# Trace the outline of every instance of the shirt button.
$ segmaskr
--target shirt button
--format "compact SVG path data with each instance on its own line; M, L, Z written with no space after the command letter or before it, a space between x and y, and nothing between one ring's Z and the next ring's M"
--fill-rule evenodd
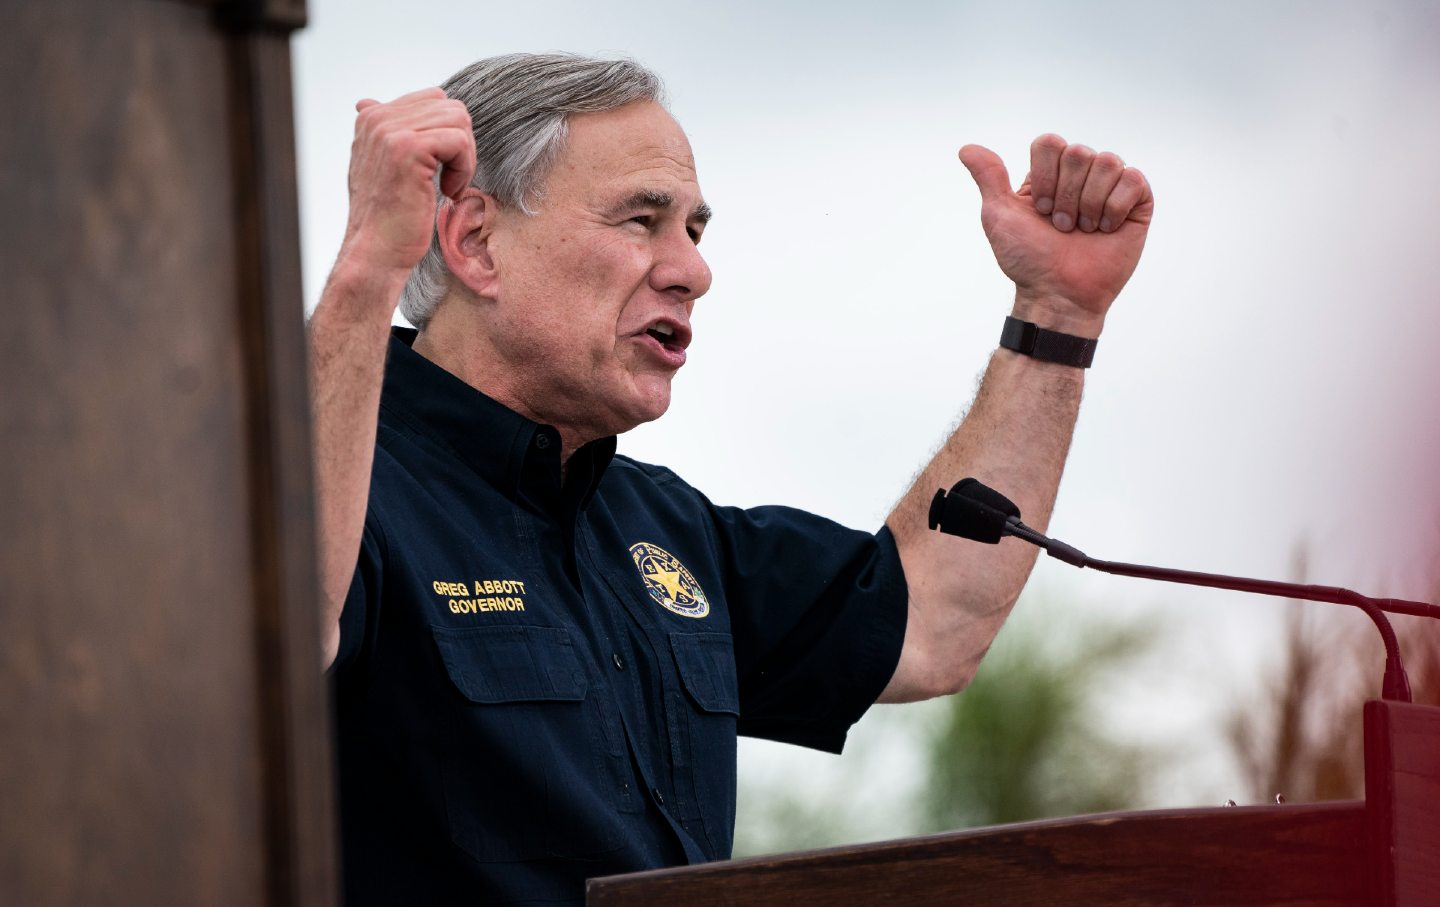
M612 653L612 661L616 669L622 671L625 669L625 661L619 653Z
M539 433L535 438L535 446L539 449L546 449L550 444L550 439L548 435L544 433Z

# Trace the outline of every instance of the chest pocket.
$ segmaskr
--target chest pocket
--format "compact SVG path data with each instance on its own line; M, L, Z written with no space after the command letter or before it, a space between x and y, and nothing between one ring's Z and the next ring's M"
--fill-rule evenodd
M738 691L733 646L730 635L721 633L683 633L675 632L669 635L671 646L685 689L695 704L702 712L739 717Z
M440 755L447 818L453 841L478 861L502 861L594 855L623 845L625 829L618 814L643 808L630 780L617 719L605 703L609 691L592 684L567 628L507 625L469 628L431 627L441 661L455 692L445 753Z
M497 626L476 628L432 627L447 672L461 694L473 704L493 704L513 702L577 702L586 699L588 681L566 629L529 626Z
M738 687L732 639L728 634L672 632L669 636L671 650L685 695L672 697L674 725L682 731L672 737L672 750L677 784L688 783L694 794L713 853L728 856L732 850L736 795L736 728L739 711Z

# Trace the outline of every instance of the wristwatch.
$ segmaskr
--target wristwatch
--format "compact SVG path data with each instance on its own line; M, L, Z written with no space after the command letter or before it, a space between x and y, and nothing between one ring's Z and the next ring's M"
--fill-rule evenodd
M1003 328L999 345L1003 348L1015 351L1043 361L1052 362L1079 368L1089 368L1099 341L1041 328L1030 322L1007 316Z

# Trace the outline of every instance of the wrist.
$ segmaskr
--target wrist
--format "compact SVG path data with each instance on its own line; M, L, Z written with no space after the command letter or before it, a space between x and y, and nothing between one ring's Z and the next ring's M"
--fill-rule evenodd
M397 285L402 287L418 262L418 257L413 262L408 255L398 259L382 244L367 241L359 235L349 235L341 245L331 275L332 279L340 278L353 285L368 283L376 285Z
M1028 293L1020 290L1016 296L1011 315L1018 319L1032 323L1043 329L1096 340L1103 330L1104 316L1085 309L1066 298L1058 295Z
M352 322L371 322L388 328L409 275L409 270L380 266L348 249L343 248L328 277L316 310L317 315L324 309Z

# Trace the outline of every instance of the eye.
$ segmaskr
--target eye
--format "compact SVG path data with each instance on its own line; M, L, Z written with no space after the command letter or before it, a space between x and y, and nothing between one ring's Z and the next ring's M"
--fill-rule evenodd
M630 218L627 222L632 223L636 223L648 229L652 224L654 220L653 215L645 214L641 214Z
M687 227L687 233L694 244L699 245L702 236L702 232L692 227Z

